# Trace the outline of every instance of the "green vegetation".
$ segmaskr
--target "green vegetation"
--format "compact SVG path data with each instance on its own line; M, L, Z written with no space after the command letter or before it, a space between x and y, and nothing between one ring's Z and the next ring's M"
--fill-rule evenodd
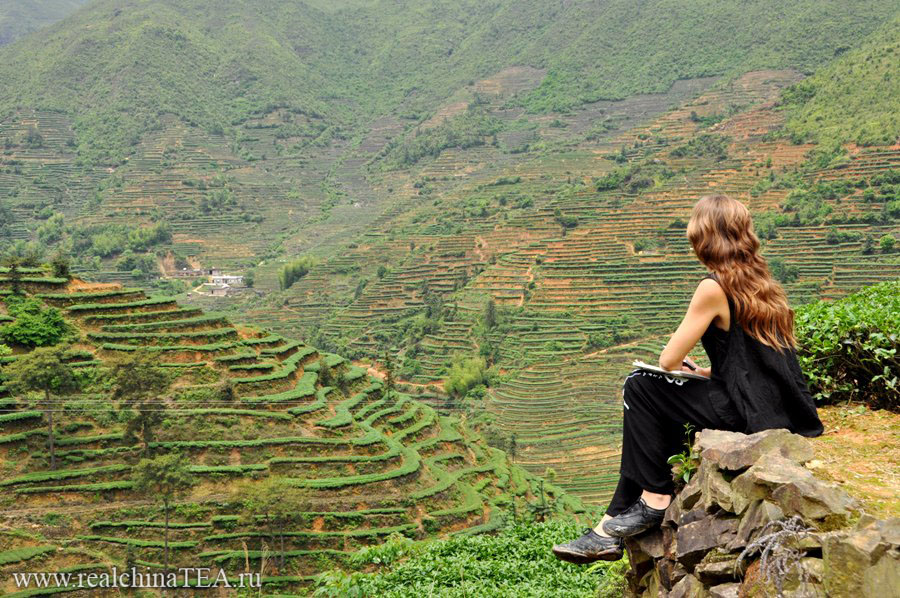
M234 133L232 127L278 106L302 117L285 129L284 136L303 139L306 144L325 144L356 116L387 112L400 106L412 88L421 93L403 112L419 115L474 78L490 75L514 63L549 69L540 86L515 100L533 111L562 110L602 98L623 98L636 93L665 91L678 79L743 72L752 68L794 68L809 71L831 59L835 52L876 27L896 7L888 0L875 1L863 14L843 2L802 0L785 5L769 1L746 6L699 0L674 9L657 0L634 11L632 3L620 0L608 3L575 2L561 8L544 1L453 5L426 3L413 12L388 2L358 3L339 11L322 10L298 1L287 10L261 9L251 1L233 2L224 18L243 27L210 27L222 17L201 0L178 5L148 3L117 14L98 4L78 12L56 33L41 32L5 49L0 76L6 84L0 97L0 111L7 113L21 105L80 115L73 145L84 160L118 164L143 135L160 125L162 115L171 114L215 134ZM96 25L96 51L80 44L86 23ZM296 54L290 32L304 30L307 52ZM254 43L261 35L270 41L265 49ZM661 11L670 15L662 26L657 17ZM124 60L141 66L124 70ZM605 40L602 51L595 49L597 39ZM401 40L388 32L406 31ZM521 31L538 32L523 39Z
M863 146L894 144L900 137L900 112L896 100L900 93L900 80L895 72L900 51L900 16L886 23L857 47L849 50L834 62L785 92L783 99L786 108L790 111L787 132L796 141L812 140L828 144L851 141Z
M50 470L56 469L54 415L59 409L63 397L76 391L79 385L72 367L67 362L69 347L61 346L39 348L20 358L5 368L3 374L7 381L7 385L13 393L35 393L36 398L30 399L33 406L43 412L47 421L48 448L50 457Z
M123 437L125 441L130 443L140 440L143 444L143 453L145 457L151 456L151 448L156 428L162 423L167 391L171 382L169 374L162 369L159 355L145 351L138 350L121 357L113 363L110 372L111 383L113 391L112 398L117 401L121 410L125 412L127 422Z
M47 307L37 300L14 295L4 299L9 315L15 318L14 322L0 326L0 339L6 343L28 347L45 347L57 344L67 337L72 335L73 329L64 319L59 309L52 307Z
M101 343L102 334L86 333L77 350L61 345L4 358L3 375L10 378L1 389L4 456L0 485L4 509L21 503L27 508L61 500L84 507L67 521L95 531L75 537L78 552L40 552L47 567L74 554L114 563L144 562L163 569L193 562L224 564L234 561L267 568L266 591L305 592L315 573L346 563L355 552L395 534L422 539L446 531L471 534L495 531L502 523L501 509L509 505L544 504L548 514L582 512L581 504L517 468L458 419L442 416L398 389L392 373L381 383L340 357L276 335L236 329L222 316L202 316L169 300L165 310L135 289L86 290L76 279L38 294L23 282L23 298L46 307L49 302L68 315L79 332L110 326L118 336L151 335L156 345ZM34 383L28 395L18 371L53 350L57 365L44 363L41 370L54 378L49 396ZM222 349L218 359L202 350L205 345L173 344L210 330L230 330L235 340ZM59 518L46 515L39 525L60 527ZM30 558L13 543L11 559ZM494 330L504 327L504 315L497 309ZM136 330L192 330L188 332L155 333ZM90 506L103 501L102 518ZM47 280L28 269L24 278ZM276 372L247 378L245 372Z
M800 344L798 352L802 369L807 376L818 400L828 403L861 401L874 408L900 409L900 360L897 355L900 347L896 331L900 329L900 282L894 281L872 286L836 302L819 302L804 306L797 311L797 333Z
M452 147L462 149L483 145L501 130L501 122L476 105L471 105L462 113L445 120L436 126L417 130L413 136L405 139L394 147L389 144L385 147L387 167L400 168L411 166L426 156L437 157L442 150Z
M465 396L470 390L480 385L488 385L491 374L487 367L486 360L482 357L465 358L460 356L453 360L444 388L447 393L458 398Z
M171 453L151 459L143 459L134 467L133 474L134 490L163 503L164 511L164 572L168 572L169 560L169 523L170 507L173 500L187 491L195 482L181 453Z
M727 159L727 150L729 139L720 135L708 134L702 134L693 138L687 143L672 150L671 156L675 158L693 157L697 158L710 157L717 161L721 161Z
M399 537L392 538L381 545L360 552L350 561L353 568L376 569L370 573L344 573L338 570L322 574L316 580L315 597L342 598L381 596L388 598L410 598L422 596L476 596L488 598L515 596L534 598L564 596L591 598L610 598L623 595L626 562L602 563L592 568L578 567L558 561L548 549L554 544L570 540L580 534L582 529L573 521L554 520L544 523L522 522L502 528L496 535L463 536L437 541L418 543Z
M18 0L14 2L4 2L0 8L0 46L10 43L27 34L49 25L65 17L87 2L89 0Z
M284 265L279 272L279 283L282 290L290 288L295 282L304 277L315 263L312 257L305 256Z

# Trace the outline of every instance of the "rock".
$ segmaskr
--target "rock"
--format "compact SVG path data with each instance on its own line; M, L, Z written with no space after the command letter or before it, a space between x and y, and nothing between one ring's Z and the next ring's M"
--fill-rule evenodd
M881 579L890 579L890 575L886 576L882 575L883 566L878 562L890 551L897 552L896 546L892 546L882 534L881 526L871 525L865 528L847 532L833 532L824 536L823 557L825 567L824 584L830 596L861 596L868 575L871 588L879 587ZM877 598L882 598L888 594L879 594ZM868 573L874 565L875 571Z
M730 484L711 462L707 461L703 461L700 466L697 476L701 490L701 499L700 503L707 512L712 512L718 508L728 511L733 511L733 492Z
M858 508L858 503L844 492L835 486L817 479L806 469L779 455L768 455L735 479L732 484L734 495L734 512L739 514L755 500L769 497L788 515L797 514L807 519L822 519L829 517L835 521L848 518L852 511Z
M658 529L651 530L632 538L626 538L626 545L629 549L629 554L634 553L640 553L655 559L662 558L664 555L662 529Z
M678 583L687 573L686 569L678 562L669 558L662 558L657 561L657 568L659 575L660 581L666 590L670 591L674 585Z
M679 520L676 522L678 526L682 526L708 518L708 514L705 508L698 506L698 508L693 509L682 514Z
M826 595L822 587L823 563L821 559L807 557L788 565L787 573L781 578L781 594L779 594L774 579L767 579L764 573L760 570L758 561L748 569L747 576L741 585L740 596L744 598L767 598L780 595L785 598L821 598Z
M893 549L886 552L875 564L864 571L862 582L862 598L886 598L890 596L900 588L900 551Z
M707 598L709 594L698 579L692 575L687 575L674 585L667 598Z
M676 540L677 544L676 551L677 560L689 568L698 563L709 550L715 547L728 545L735 537L738 526L738 519L733 517L707 516L706 518L679 527L676 533Z
M740 583L727 583L714 586L715 587L710 588L710 598L739 598Z
M736 555L730 554L721 554L716 551L712 551L694 568L694 575L706 585L711 585L734 580L738 578L740 574L740 569L736 568L737 563L737 559Z
M743 549L751 540L755 539L756 534L770 522L782 519L784 515L783 511L776 505L770 502L762 500L758 500L753 503L742 517L737 532L736 537L728 547L729 550Z
M735 471L745 469L753 465L765 454L774 453L796 463L803 463L812 459L814 455L813 447L806 438L793 434L785 429L772 429L749 435L719 430L704 430L698 434L696 444L701 454L702 459L716 465L721 469Z
M690 510L694 507L701 496L701 490L699 482L695 474L689 481L679 494L680 508L684 511Z

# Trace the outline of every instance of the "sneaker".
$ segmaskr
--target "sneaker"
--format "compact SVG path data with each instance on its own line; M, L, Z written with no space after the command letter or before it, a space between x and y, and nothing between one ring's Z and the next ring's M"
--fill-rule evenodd
M587 528L581 537L568 543L553 546L552 550L555 556L561 560L578 564L585 564L599 560L614 561L621 559L624 553L624 541L620 538L615 538L599 535L590 528Z
M656 527L662 523L666 510L651 508L641 498L625 511L603 523L603 530L611 536L621 538L634 536Z

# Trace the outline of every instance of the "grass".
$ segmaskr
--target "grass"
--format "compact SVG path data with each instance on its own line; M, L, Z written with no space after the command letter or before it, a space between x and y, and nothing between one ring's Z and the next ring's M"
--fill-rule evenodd
M817 476L837 483L850 494L862 502L866 511L879 518L900 517L900 501L895 490L900 482L900 455L895 440L900 432L900 422L895 414L882 410L870 410L858 405L846 406L827 406L819 409L819 415L825 425L825 435L812 440L815 450L815 462L809 465Z

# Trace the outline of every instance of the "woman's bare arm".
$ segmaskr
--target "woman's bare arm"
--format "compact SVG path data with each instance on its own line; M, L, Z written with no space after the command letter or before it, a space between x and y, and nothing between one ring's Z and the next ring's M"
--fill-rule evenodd
M660 355L659 366L669 370L681 370L683 362L689 353L695 346L712 321L718 316L728 313L728 303L724 292L717 282L710 279L704 279L699 284L693 296L685 316L681 323ZM698 373L709 375L709 368L699 368Z

